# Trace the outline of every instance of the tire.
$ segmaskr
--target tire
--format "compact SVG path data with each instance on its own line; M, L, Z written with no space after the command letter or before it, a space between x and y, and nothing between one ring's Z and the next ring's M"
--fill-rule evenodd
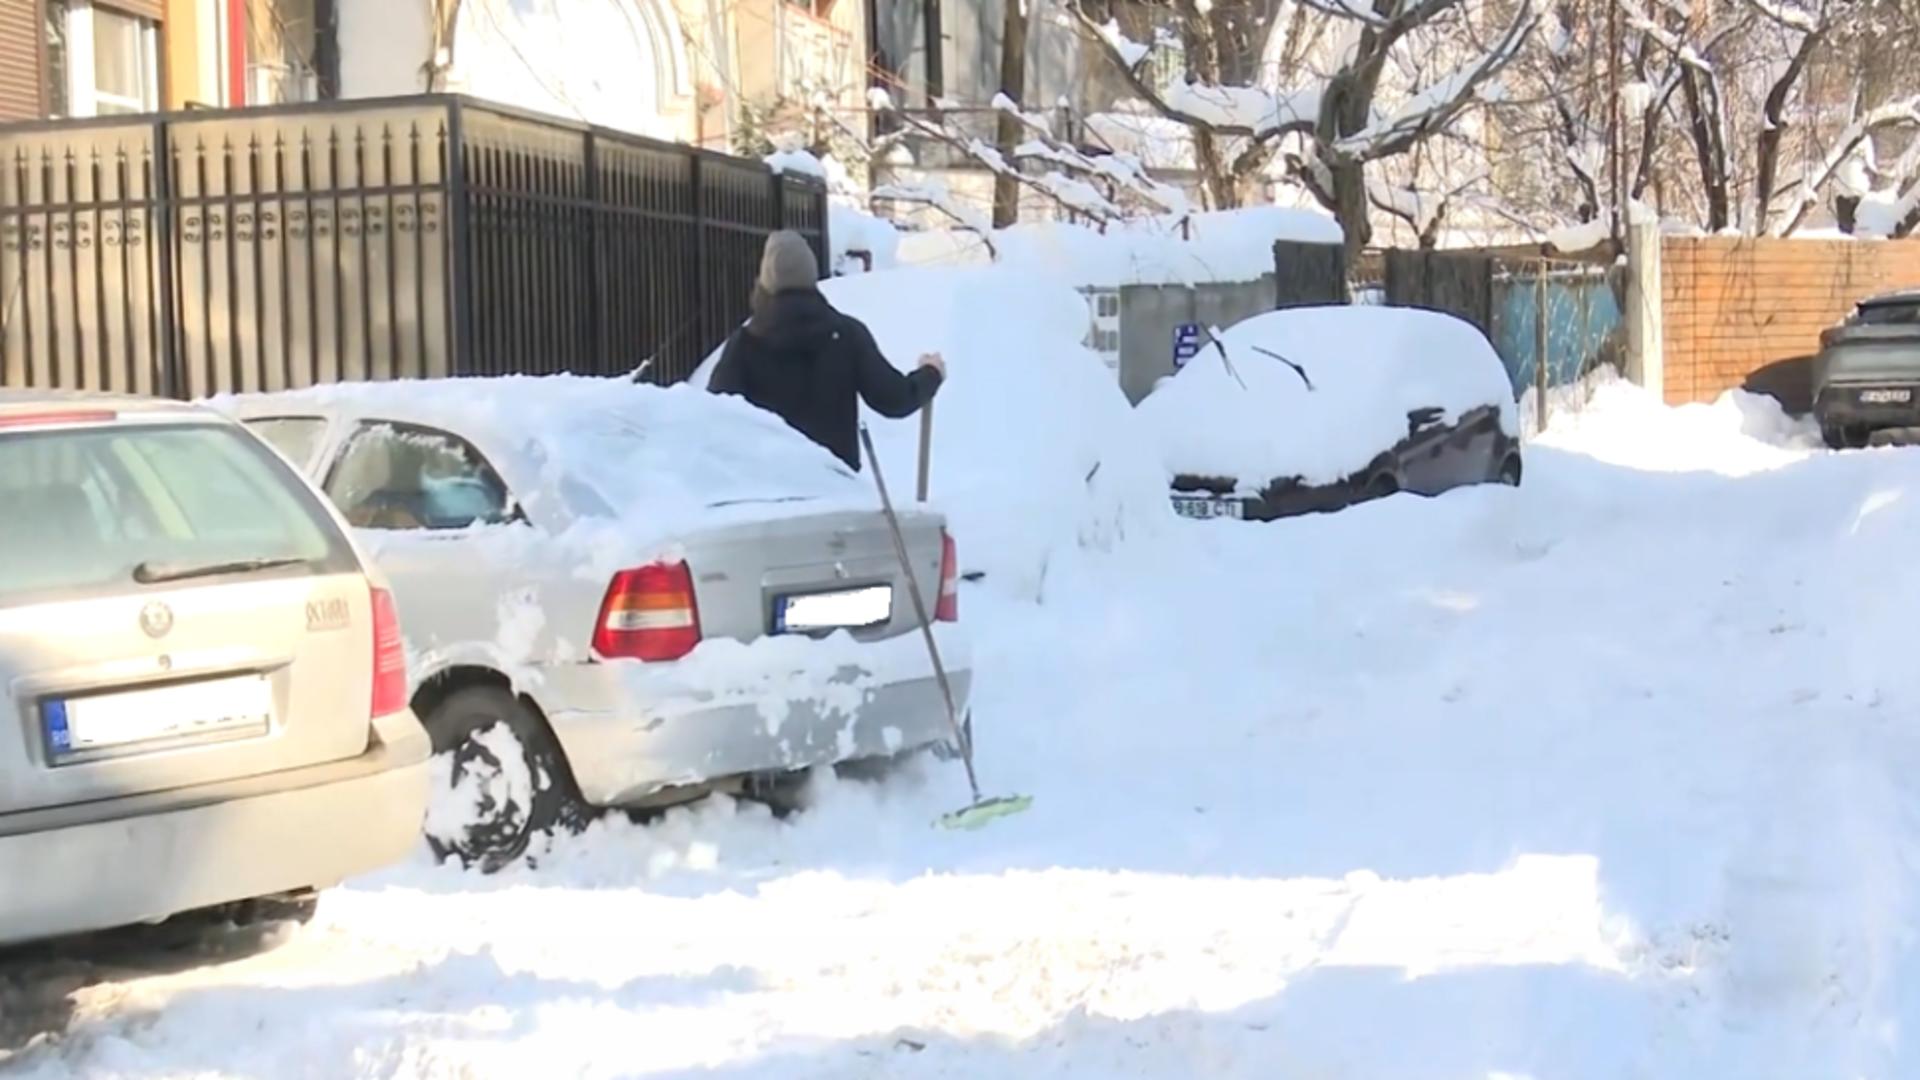
M546 723L524 700L498 686L471 686L451 693L425 719L435 757L436 790L426 825L427 840L437 858L493 874L525 856L534 837L560 829L579 831L591 817L556 739Z
M1822 423L1821 428L1822 438L1829 449L1837 451L1848 448L1845 429L1834 423Z
M1497 482L1503 485L1516 488L1522 485L1523 473L1523 464L1521 458L1516 455L1512 455L1503 460L1496 476Z
M1389 497L1399 493L1402 489L1398 477L1390 471L1384 470L1373 475L1368 481L1364 490L1363 500L1369 501Z

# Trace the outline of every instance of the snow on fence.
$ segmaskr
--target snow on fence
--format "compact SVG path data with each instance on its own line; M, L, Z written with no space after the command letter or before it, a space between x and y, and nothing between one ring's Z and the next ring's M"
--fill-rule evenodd
M676 381L744 318L764 236L783 227L805 234L824 260L828 249L826 193L811 179L774 174L762 164L451 96L432 96L0 126L0 385L103 389L192 397L223 391L273 390L328 381L512 373L622 374L643 369L652 381Z

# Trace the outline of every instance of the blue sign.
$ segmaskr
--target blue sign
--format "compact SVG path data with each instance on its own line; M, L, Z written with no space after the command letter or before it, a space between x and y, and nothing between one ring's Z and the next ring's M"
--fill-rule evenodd
M1193 323L1184 323L1175 325L1173 333L1173 364L1177 370L1198 354L1201 348L1201 326Z

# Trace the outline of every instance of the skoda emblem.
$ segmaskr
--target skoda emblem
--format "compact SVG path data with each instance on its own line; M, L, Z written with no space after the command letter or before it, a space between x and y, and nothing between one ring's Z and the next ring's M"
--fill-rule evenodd
M174 623L174 614L168 605L158 602L146 604L139 616L140 627L149 637L157 639L163 637L169 633Z

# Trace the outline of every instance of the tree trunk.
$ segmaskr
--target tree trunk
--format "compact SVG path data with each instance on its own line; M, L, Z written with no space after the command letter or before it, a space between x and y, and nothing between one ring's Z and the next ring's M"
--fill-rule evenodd
M1754 234L1763 236L1769 228L1780 150L1789 122L1786 117L1787 98L1798 81L1820 39L1820 34L1807 34L1802 40L1783 75L1771 87L1764 104L1762 129L1758 138Z
M1232 209L1239 206L1239 196L1236 183L1218 139L1211 131L1201 128L1194 128L1193 135L1196 163L1201 175L1210 210Z
M1681 80L1689 111L1689 134L1699 167L1702 191L1706 199L1707 232L1719 232L1730 224L1730 201L1721 159L1715 152L1716 144L1713 119L1708 114L1708 100L1703 100L1698 74L1690 70Z
M1343 232L1348 265L1354 265L1356 257L1371 242L1370 203L1366 191L1364 165L1357 160L1344 157L1326 163L1331 181L1332 211Z
M1005 7L1001 45L1000 72L1001 91L1021 107L1025 107L1027 39L1028 35L1027 0L1003 0ZM1019 216L1019 186L1014 177L999 174L994 181L993 223L996 228L1007 228L1017 223ZM1011 164L1015 147L1020 139L1021 124L1010 112L1003 110L998 114L996 132L998 147L1003 158Z

